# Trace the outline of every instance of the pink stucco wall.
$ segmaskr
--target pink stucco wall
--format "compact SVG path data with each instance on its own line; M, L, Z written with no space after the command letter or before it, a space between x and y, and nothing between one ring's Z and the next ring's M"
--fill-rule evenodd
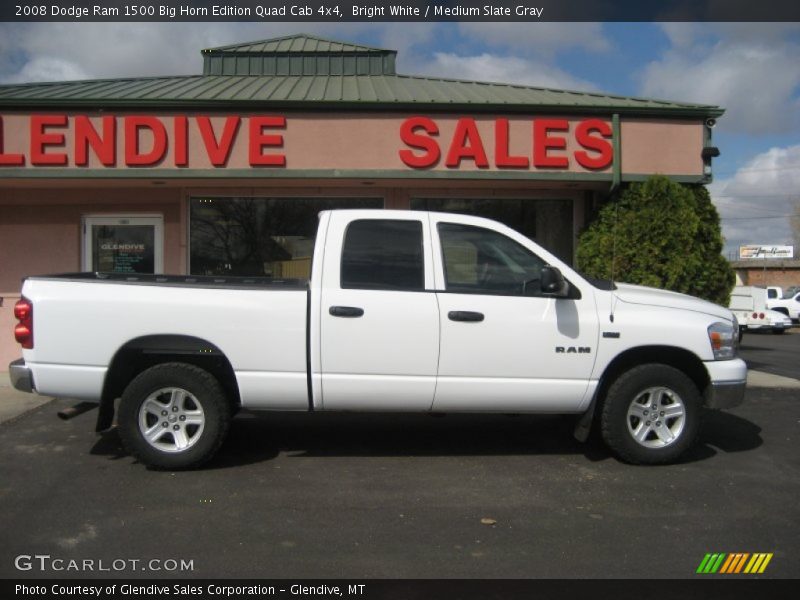
M166 190L136 189L70 190L54 189L18 190L3 189L0 199L0 297L4 298L0 310L0 372L5 371L8 363L22 355L13 339L13 306L18 298L22 278L29 275L81 271L81 217L90 214L162 214L164 219L164 259L166 272L182 272L185 259L180 190Z
M264 154L285 154L287 169L395 170L413 172L399 157L399 150L408 148L400 138L401 123L418 113L306 113L272 112L263 116L286 116L286 126L282 129L264 129L265 133L283 136L283 148L264 148ZM703 124L701 120L686 121L622 118L621 123L623 173L654 173L681 175L702 173ZM582 173L593 172L582 167L573 157L574 151L582 149L575 139L575 129L579 121L589 118L572 115L502 115L428 114L437 124L440 133L432 137L439 143L443 157L447 153L458 119L466 117L475 120L490 166L484 171L495 172L495 120L501 117L509 120L510 154L532 157L533 119L561 118L569 120L569 131L551 134L567 138L566 150L550 150L551 155L568 157L569 168L539 169L531 166L529 170ZM249 118L253 114L241 113L241 119L226 167L214 167L210 161L194 115L188 115L188 168L199 169L250 168L248 157ZM27 168L46 170L47 166L30 167L31 114L3 113L4 152L25 154ZM74 114L60 112L68 117L67 127L49 127L47 134L64 134L64 147L48 146L46 153L67 153L69 165L74 165ZM160 169L174 169L174 113L163 112L155 115L165 127L168 139L165 159L152 167ZM123 121L124 113L116 113L116 169L127 169L123 160L125 144ZM227 115L216 116L211 119L216 139L222 138ZM152 147L152 137L146 128L140 135L143 152ZM473 171L478 168L472 160L463 160L457 170ZM89 168L110 168L100 164L93 152L89 152ZM100 115L90 115L95 130L102 132ZM429 170L448 171L443 159ZM254 167L264 169L281 169L285 167ZM610 173L610 166L599 171ZM610 118L601 118L605 123L610 124Z
M702 175L703 165L701 154L703 146L703 124L698 121L692 121L625 119L621 121L621 165L623 174L649 175L656 173L671 175Z

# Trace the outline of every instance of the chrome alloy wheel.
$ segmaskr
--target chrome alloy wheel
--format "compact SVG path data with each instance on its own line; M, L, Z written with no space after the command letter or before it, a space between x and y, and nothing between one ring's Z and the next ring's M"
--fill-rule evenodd
M678 394L672 389L665 387L652 387L644 390L635 397L629 406L626 419L628 431L634 440L640 445L647 448L662 448L670 445L679 439L686 422L686 410L683 402Z
M201 438L205 423L205 415L202 407L195 397L185 389L173 387L167 387L158 390L149 395L141 405L138 417L139 432L149 445L162 452L179 453L188 450Z

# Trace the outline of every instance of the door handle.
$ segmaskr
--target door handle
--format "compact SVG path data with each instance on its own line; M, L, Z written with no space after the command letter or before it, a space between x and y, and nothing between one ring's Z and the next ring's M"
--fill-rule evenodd
M467 311L450 311L448 314L448 318L453 321L470 322L480 322L484 320L484 314L479 312Z
M355 318L363 316L364 312L363 308L344 306L331 306L329 309L329 313L330 315L338 317Z

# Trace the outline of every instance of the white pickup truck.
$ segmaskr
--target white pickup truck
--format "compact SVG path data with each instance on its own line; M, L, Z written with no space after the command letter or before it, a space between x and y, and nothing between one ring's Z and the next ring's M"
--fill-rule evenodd
M782 294L781 288L768 288L768 290L780 290L776 295L770 294L766 302L767 307L772 310L782 313L787 316L793 321L800 321L800 291L788 296Z
M594 420L611 450L624 461L649 464L673 461L697 438L701 409L733 407L743 402L747 365L737 357L738 323L730 310L699 299L667 291L587 279L530 240L504 225L478 217L410 211L345 210L320 213L310 281L174 276L133 276L90 273L26 278L16 310L16 338L23 346L23 358L10 364L10 378L17 389L99 403L98 431L112 426L115 410L120 436L128 450L146 465L166 469L195 468L218 450L237 409L288 411L371 411L565 413L577 415L576 437L584 441Z

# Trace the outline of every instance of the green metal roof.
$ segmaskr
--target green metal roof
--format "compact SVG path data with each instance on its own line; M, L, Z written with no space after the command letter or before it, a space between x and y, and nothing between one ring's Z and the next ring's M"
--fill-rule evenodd
M34 107L61 108L129 108L155 110L166 108L262 110L266 108L392 110L448 110L581 113L704 117L721 115L724 111L715 106L593 93L529 87L517 85L402 75L394 74L394 52L303 35L204 50L204 54L218 53L220 73L194 76L155 77L6 85L0 86L0 107L26 110Z
M211 53L321 53L397 53L393 50L372 47L324 38L302 33L294 35L287 36L212 48L202 50L202 54Z
M395 75L396 51L359 45L316 37L305 34L295 35L202 50L204 60L203 75L272 75L293 72L299 75L358 74L367 75Z

